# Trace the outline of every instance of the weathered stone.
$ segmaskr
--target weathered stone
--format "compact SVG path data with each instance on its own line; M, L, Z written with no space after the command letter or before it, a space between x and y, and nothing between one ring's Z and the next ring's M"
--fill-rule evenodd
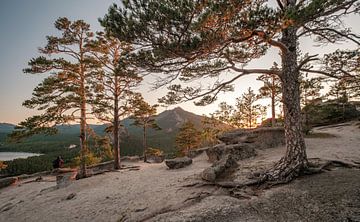
M207 152L205 151L211 147L205 147L203 148L196 149L190 150L189 149L188 155L190 158L194 158L205 152Z
M206 150L210 162L215 162L219 160L224 156L228 154L232 154L233 157L236 161L244 159L251 157L256 156L256 152L254 148L254 145L246 143L242 143L240 144L229 144L231 145L221 144L217 145Z
M227 144L249 143L254 144L257 148L261 149L265 149L274 147L285 144L285 135L284 128L280 127L261 127L263 128L249 129L240 129L225 133L223 135L219 136L219 140Z
M177 169L182 168L191 164L192 164L192 159L188 157L180 157L182 158L178 158L165 160L165 164L171 169Z
M17 180L18 182L18 177L9 177L1 179L0 180L0 188L2 188L7 187L11 185L16 184Z
M76 195L76 193L73 193L69 194L66 198L66 200L70 200L74 198Z
M138 156L137 155L133 156L125 156L120 158L121 162L122 161L137 162L141 160L142 159Z
M228 171L237 167L237 163L232 154L228 154L224 156L220 160L214 163L211 167L207 168L203 171L201 175L202 179L206 180L207 181L213 182L221 176Z
M146 157L146 161L149 163L162 163L164 160L165 159L164 155L147 155Z

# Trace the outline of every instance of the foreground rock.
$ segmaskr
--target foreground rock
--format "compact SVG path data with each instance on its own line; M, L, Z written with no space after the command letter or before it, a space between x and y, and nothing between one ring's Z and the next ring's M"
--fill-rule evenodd
M202 179L207 180L205 181L213 182L221 176L228 172L237 167L237 163L232 154L227 154L220 160L214 163L211 167L207 168L203 171L201 175Z
M188 157L180 157L182 158L177 158L173 159L165 160L165 164L171 169L177 169L185 167L191 164L192 164L192 159Z
M240 129L225 133L223 135L219 136L219 140L223 142L228 145L231 144L236 144L243 143L254 144L256 148L260 149L264 149L276 147L280 145L285 145L285 135L284 128L280 127L262 127L264 128L248 129Z
M218 161L224 157L229 154L231 154L233 159L237 161L256 156L256 152L253 145L245 143L240 143L242 144L229 144L231 145L221 144L217 145L206 150L206 154L208 155L209 159L210 162L214 162Z

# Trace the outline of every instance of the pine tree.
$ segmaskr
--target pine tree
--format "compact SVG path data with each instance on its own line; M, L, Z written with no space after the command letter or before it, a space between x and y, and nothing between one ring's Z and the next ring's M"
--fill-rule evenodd
M274 127L276 123L276 111L275 109L277 105L281 102L281 92L282 90L281 85L281 81L277 75L272 74L266 75L268 74L264 74L260 76L256 79L261 81L265 84L259 89L260 93L260 98L270 98L271 100L271 105L270 103L272 116L271 121L272 127ZM278 70L279 70L276 63L274 63L274 65L273 69Z
M132 49L130 45L102 32L98 32L96 40L92 41L90 45L93 55L101 66L103 71L97 75L97 80L94 87L95 89L95 100L93 108L93 111L96 117L103 122L110 123L113 135L114 169L120 169L120 143L121 119L124 118L132 113L131 101L136 95L133 90L141 83L142 79L137 73L136 67L132 66L128 54Z
M315 99L320 97L320 93L321 89L323 89L322 83L323 79L321 78L308 78L301 76L300 79L301 102L301 105L304 106L308 105L310 103Z
M332 86L327 96L335 97L335 99L345 100L348 99L359 99L360 97L360 48L358 48L354 50L338 50L334 53L328 54L325 57L322 61L325 67L323 72L330 73L331 77L336 77L336 80Z
M193 123L189 121L187 121L181 126L177 135L176 136L175 142L176 146L183 156L184 155L188 155L189 151L196 148L200 145L201 141L201 137L200 133L195 127Z
M242 118L239 120L243 122L243 126L248 128L252 128L256 126L257 124L257 119L261 117L263 106L255 103L259 100L259 96L255 94L253 90L249 87L247 91L241 95L243 96L236 99L236 106L237 112L242 113Z
M79 177L86 177L85 161L88 150L86 130L89 109L88 105L92 102L92 94L91 90L94 76L98 71L98 66L91 54L91 50L87 45L93 39L93 34L90 30L90 26L81 20L74 21L70 21L66 18L59 18L55 23L56 29L61 32L61 37L51 36L47 36L47 46L38 50L44 55L30 60L29 64L29 68L24 69L25 73L35 74L44 73L50 74L34 89L33 97L23 103L25 107L38 110L43 113L33 116L20 123L16 130L11 136L16 139L42 133L52 134L58 132L55 125L80 121L80 170Z
M235 119L233 118L234 114L235 111L233 106L229 105L225 102L222 102L217 106L220 108L213 113L210 115L212 116L218 120L228 125L238 127L236 123L238 122L233 120Z
M153 105L148 104L140 94L138 94L133 100L132 105L134 108L133 114L132 118L135 120L133 124L134 125L142 127L143 133L143 150L144 162L147 162L147 132L147 128L151 128L156 130L160 130L162 129L158 126L154 117L156 114L158 105L157 104Z
M124 0L121 8L113 5L102 21L107 30L115 34L117 38L130 42L139 47L135 52L138 57L138 65L154 72L164 73L165 77L157 82L158 87L172 83L176 80L188 82L196 80L215 78L214 83L209 87L200 84L198 88L190 85L174 84L169 86L169 94L161 100L170 104L197 99L196 104L205 105L215 101L219 93L233 89L233 83L244 75L255 74L271 74L278 75L282 82L282 97L284 112L285 141L287 150L284 157L271 169L263 175L261 181L289 181L309 169L306 152L306 148L302 130L300 100L300 86L299 82L300 72L330 74L309 66L312 61L318 60L318 55L308 55L303 58L298 57L300 50L299 38L309 36L321 43L332 43L347 40L359 45L358 35L352 33L342 22L345 16L359 12L360 8L358 0L338 0L334 1L322 0L298 1L294 0L276 1L276 7L267 1L258 0L250 1L224 1L220 0L198 1L189 0L179 1L155 0ZM278 71L270 69L257 69L245 68L249 62L264 55L270 47L278 48L281 58L281 69ZM220 74L229 70L233 71L233 75L221 82Z
M320 96L320 91L323 87L321 83L322 79L322 78L307 78L307 74L304 78L301 74L300 79L300 102L303 108L302 110L304 114L304 119L303 119L305 126L304 125L304 130L307 134L311 128L311 126L309 126L308 115L308 105L314 101L314 99L319 98Z
M232 129L232 127L226 124L225 124L214 116L215 115L210 115L210 117L204 115L201 122L202 124L201 138L202 142L201 144L204 146L212 146L218 143L219 142L217 138L219 135L228 130Z

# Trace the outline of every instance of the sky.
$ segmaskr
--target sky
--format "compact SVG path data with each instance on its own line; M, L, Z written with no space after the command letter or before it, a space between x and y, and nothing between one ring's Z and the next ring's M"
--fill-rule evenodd
M33 89L44 77L44 75L37 75L25 74L21 71L27 66L27 63L30 59L39 55L37 49L45 45L47 35L55 35L59 34L54 27L55 20L60 17L67 17L71 20L81 19L90 24L93 31L102 30L98 22L98 18L103 17L112 3L119 4L120 0L26 0L0 0L0 122L4 122L16 124L30 116L36 114L36 111L25 108L21 105L23 101L30 98ZM223 94L219 96L218 102L205 107L197 107L191 102L183 103L176 106L180 106L184 109L200 115L214 112L217 108L219 102L225 101L231 104L235 104L235 98L240 96L249 86L256 90L263 84L256 80L256 75L243 77L235 83L235 91L230 93ZM353 48L354 44L348 43L340 45L328 46L330 45L315 48L312 42L308 39L301 40L301 49L306 52L324 54L335 50L338 48ZM139 90L147 101L152 104L156 103L158 98L166 94L166 88L151 92L149 84L153 82L154 77L148 76L139 88ZM276 49L270 50L267 55L259 60L253 61L248 67L270 68L274 61L279 61L279 56ZM357 23L360 19L359 15L348 18L346 21L350 26L358 28L355 31L360 34L360 31ZM175 106L171 106L166 108L160 108L158 112L168 109L174 108Z

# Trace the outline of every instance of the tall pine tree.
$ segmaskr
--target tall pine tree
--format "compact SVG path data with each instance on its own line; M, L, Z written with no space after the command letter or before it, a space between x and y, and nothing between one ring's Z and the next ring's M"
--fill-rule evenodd
M99 65L95 62L88 44L93 38L93 34L90 30L90 26L81 20L74 21L70 21L66 18L59 18L55 23L55 27L62 34L59 36L47 36L47 45L39 50L42 55L29 61L29 68L24 69L24 72L32 74L47 73L48 75L34 90L33 97L23 103L25 107L38 110L43 113L33 116L20 123L16 130L11 136L14 138L19 138L41 133L53 134L57 132L56 125L78 121L80 122L80 145L81 149L80 156L80 177L86 177L85 161L88 150L86 130L89 108L89 104L92 103L92 87L94 74L98 72Z
M110 123L113 135L114 169L120 169L120 142L121 120L132 113L132 109L131 102L136 95L135 90L142 80L142 77L138 75L137 68L132 65L129 59L129 52L133 49L130 45L100 31L97 35L97 40L92 41L90 45L93 55L102 68L102 72L97 75L97 80L94 85L95 91L95 97L93 109L95 116L103 122Z

